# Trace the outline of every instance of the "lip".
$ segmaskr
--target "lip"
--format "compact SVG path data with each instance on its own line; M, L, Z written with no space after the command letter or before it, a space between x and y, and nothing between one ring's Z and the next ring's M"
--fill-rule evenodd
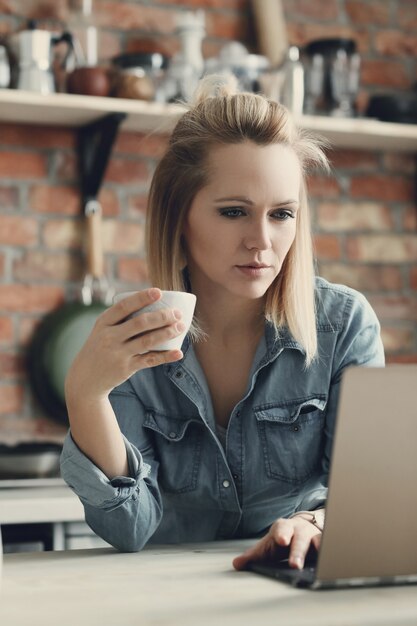
M271 266L261 265L255 265L241 266L235 265L236 269L238 270L240 274L252 279L259 278L263 277L271 268Z
M249 263L251 264L241 265L237 265L237 267L242 268L243 268L262 269L272 267L265 264Z

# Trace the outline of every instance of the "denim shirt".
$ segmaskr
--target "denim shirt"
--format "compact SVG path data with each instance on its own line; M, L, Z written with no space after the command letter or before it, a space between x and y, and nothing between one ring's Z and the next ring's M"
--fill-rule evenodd
M231 413L223 448L216 426L209 388L189 338L185 339L182 348L185 357L180 361L142 370L112 391L110 399L125 441L130 475L110 479L80 451L69 432L65 440L61 460L61 475L84 504L86 521L97 534L121 551L139 551L147 542L158 543L197 542L233 538L253 538L263 536L277 518L289 516L298 510L311 510L325 505L329 467L341 377L344 369L349 365L384 366L384 355L378 319L364 296L352 289L316 278L318 356L310 367L304 367L305 353L303 347L284 329L277 335L272 325L266 321L264 335L259 344L252 364L246 391Z

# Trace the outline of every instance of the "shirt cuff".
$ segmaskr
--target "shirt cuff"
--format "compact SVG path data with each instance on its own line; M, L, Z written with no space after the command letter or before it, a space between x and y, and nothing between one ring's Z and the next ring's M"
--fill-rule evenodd
M110 480L80 449L74 441L69 430L65 439L61 456L61 475L69 486L77 495L83 504L107 510L113 510L130 498L133 493L139 489L140 480L149 475L151 468L148 464L144 463L140 451L128 441L122 433L126 449L130 476L117 476Z

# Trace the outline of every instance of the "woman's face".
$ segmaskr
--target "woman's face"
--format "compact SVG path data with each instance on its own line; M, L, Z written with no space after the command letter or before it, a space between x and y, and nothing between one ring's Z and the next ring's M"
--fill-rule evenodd
M260 146L249 141L239 144L219 146L212 149L208 160L210 183L196 194L186 218L183 233L186 245L188 266L192 282L197 288L207 290L214 295L219 289L244 298L255 299L263 296L280 271L285 258L295 238L301 176L299 159L291 148L278 144Z

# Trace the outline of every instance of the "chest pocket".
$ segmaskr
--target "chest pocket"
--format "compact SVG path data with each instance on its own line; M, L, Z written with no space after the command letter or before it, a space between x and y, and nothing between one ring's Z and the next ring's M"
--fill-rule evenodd
M257 427L262 447L266 473L268 477L296 484L306 481L320 465L323 449L323 434L325 398L316 396L295 403L283 405L265 405L261 407L255 407L254 412L257 422Z
M172 493L182 493L194 490L197 486L198 476L200 468L203 431L203 426L199 418L182 418L170 416L149 409L146 414L143 426L152 431L156 458L159 462L158 482L164 491Z

